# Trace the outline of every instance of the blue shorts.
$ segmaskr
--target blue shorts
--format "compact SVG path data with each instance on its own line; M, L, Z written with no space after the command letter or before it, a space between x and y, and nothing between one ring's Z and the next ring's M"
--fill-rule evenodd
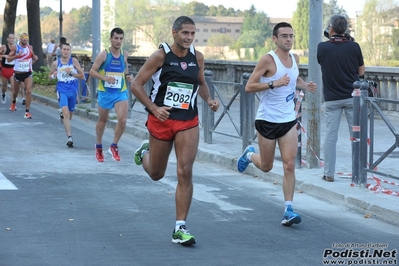
M115 103L122 101L128 100L128 91L126 90L122 92L105 92L99 91L98 94L98 99L97 101L99 106L104 109L109 109L107 110L114 108Z
M72 90L74 91L65 91L57 92L58 101L60 108L65 107L63 106L68 106L69 111L72 112L74 111L76 104L77 94L77 90Z

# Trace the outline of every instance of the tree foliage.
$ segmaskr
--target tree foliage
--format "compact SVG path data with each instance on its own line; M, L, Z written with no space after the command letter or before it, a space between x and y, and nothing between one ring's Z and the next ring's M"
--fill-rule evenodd
M397 38L398 34L395 28L394 21L396 20L398 8L394 8L395 4L393 0L382 1L372 0L366 0L363 11L358 17L358 22L356 26L356 38L361 46L364 57L367 64L378 66L382 65L386 65L388 60L393 59L394 55L399 53L398 50L398 40Z
M297 8L293 14L292 23L295 35L294 46L295 49L304 49L304 50L308 49L309 43L309 9L310 1L308 0L299 0L297 3Z
M240 56L241 53L239 52L241 48L249 48L253 49L253 53L246 53L246 56L247 59L257 60L259 56L259 53L264 46L265 48L265 40L272 38L272 27L270 22L270 18L263 12L257 12L253 4L245 15L240 36L237 41L233 44L232 48L234 48ZM250 58L247 58L248 55L251 55Z

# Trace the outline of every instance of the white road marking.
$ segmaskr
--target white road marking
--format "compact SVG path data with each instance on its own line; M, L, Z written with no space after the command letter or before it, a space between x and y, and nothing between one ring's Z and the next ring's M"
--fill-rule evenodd
M0 190L18 190L18 188L10 181L0 172Z

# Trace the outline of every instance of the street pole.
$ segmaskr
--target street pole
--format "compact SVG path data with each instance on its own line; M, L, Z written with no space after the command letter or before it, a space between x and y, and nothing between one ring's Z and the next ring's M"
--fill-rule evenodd
M311 0L309 6L310 4L309 14L310 18L309 25L309 40L308 73L308 77L307 82L314 81L317 85L317 90L313 93L308 92L305 96L308 110L307 133L308 141L307 141L306 164L307 168L319 168L320 166L318 159L320 155L320 141L321 131L320 127L321 99L322 84L320 67L317 62L317 47L322 38L322 24L323 4L323 0Z
M62 0L60 0L60 7L59 22L59 38L61 38L63 33L63 17L62 4Z
M95 57L99 54L101 45L100 26L101 25L100 14L101 10L100 5L100 1L96 0L92 0L92 63L94 63ZM91 77L90 84L91 91L92 95L96 95L96 90L98 81L95 79ZM91 107L95 109L96 105L95 101L91 101Z

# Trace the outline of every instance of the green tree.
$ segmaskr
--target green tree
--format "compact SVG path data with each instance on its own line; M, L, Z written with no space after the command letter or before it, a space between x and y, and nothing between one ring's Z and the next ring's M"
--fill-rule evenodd
M338 0L331 0L327 3L323 3L323 31L329 25L331 17L335 15L343 15L348 21L348 28L347 33L351 33L352 26L351 21L346 11L342 6L338 6L337 1Z
M70 13L74 22L76 23L76 27L78 30L76 31L76 35L74 39L74 43L76 44L83 45L91 40L92 26L92 8L88 6L84 6L78 9L72 9Z
M115 25L117 25L124 29L125 35L124 48L132 52L136 44L134 40L140 35L144 35L146 39L150 39L155 49L161 43L165 41L172 42L171 28L174 21L181 13L180 9L176 7L176 3L172 0L157 0L153 1L149 0L116 0L115 21ZM108 34L106 40L109 38L109 32Z
M194 1L187 4L182 4L181 8L182 14L186 14L188 16L207 16L208 10L209 12L209 7L204 4L200 2L199 2Z
M307 50L309 45L309 0L299 0L297 3L297 7L293 15L292 21L292 25L294 30L295 35L294 46L295 49L302 49Z
M363 54L367 65L373 65L377 66L386 65L388 59L392 57L395 51L396 44L392 37L394 36L395 31L393 30L394 26L392 22L397 16L397 9L393 0L382 1L374 0L367 0L364 5L363 12L358 16L356 28L356 40L361 45Z
M251 54L252 60L257 60L259 57L261 49L265 47L265 41L272 36L272 28L270 22L270 18L263 12L257 12L253 4L249 11L245 15L241 31L241 35L232 47L238 54L240 57L240 48L252 48L254 53L246 53Z

